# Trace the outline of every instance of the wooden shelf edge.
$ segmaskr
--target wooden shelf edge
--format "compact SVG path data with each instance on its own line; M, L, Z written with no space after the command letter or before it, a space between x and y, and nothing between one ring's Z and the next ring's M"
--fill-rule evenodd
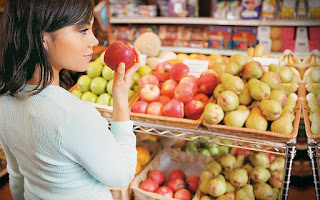
M193 17L151 17L111 17L109 21L112 24L188 24L219 25L225 25L248 26L320 26L320 19L292 20L282 19L272 20L245 20L239 19L235 20L221 19L217 19L210 17L201 17L197 18Z

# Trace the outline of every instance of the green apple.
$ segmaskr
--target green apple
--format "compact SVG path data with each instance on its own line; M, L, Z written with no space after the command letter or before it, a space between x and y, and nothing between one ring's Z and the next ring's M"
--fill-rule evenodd
M211 144L208 148L209 151L212 156L217 155L220 153L219 149L217 144Z
M112 96L109 102L109 106L111 106L112 108L113 104L113 99Z
M135 93L139 92L140 88L139 85L135 85L133 86L133 90Z
M209 150L205 148L201 148L199 151L199 153L205 156L210 157L211 157L210 151Z
M95 103L97 99L97 95L90 91L87 91L86 93L85 91L81 97L81 100L89 102Z
M104 94L99 95L96 101L96 103L102 104L103 105L107 105L108 107L109 103L110 99L111 99L111 95L107 93L102 93Z
M135 92L133 90L129 90L128 96L128 100L132 100L130 99L134 96Z
M102 73L103 65L99 62L101 61L94 61L92 62L91 63L90 61L89 66L87 70L87 75L88 75L92 78L98 77L101 76L101 71Z
M81 92L85 92L89 91L90 87L90 82L91 84L92 78L90 76L86 75L81 75L83 76L80 76L77 82L78 88L80 91Z
M141 77L147 74L151 74L152 72L152 68L148 65L142 65L138 70L138 72L140 76Z
M105 92L105 89L108 82L102 77L96 77L92 79L90 86L90 90L97 95L99 95Z
M113 79L109 81L106 87L107 92L111 95L112 95L113 81Z
M106 79L108 81L109 81L114 78L114 71L109 67L105 65L103 68L102 73L102 77Z
M104 51L100 54L99 59L101 64L104 65L105 65L104 59L105 51Z
M71 93L80 99L82 94L84 94L78 89L76 89L72 91L73 92Z
M141 77L139 73L135 72L133 76L134 83L137 84L138 84L140 77Z

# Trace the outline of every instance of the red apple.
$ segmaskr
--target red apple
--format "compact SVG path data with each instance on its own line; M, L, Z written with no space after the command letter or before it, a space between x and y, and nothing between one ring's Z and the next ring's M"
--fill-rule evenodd
M150 84L159 85L159 81L157 77L151 74L147 74L143 76L139 79L138 84L140 87L141 88L146 84Z
M184 111L186 118L196 120L198 120L201 116L204 110L205 106L205 104L204 103L198 100L191 100L187 102L185 102L184 107Z
M169 101L170 103L171 98L167 97L169 96L160 95L160 96L158 100L160 102L164 105L168 103Z
M158 170L153 170L149 172L148 171L147 178L147 179L151 179L155 180L158 184L159 185L161 185L165 180L165 176L162 171Z
M174 195L175 200L176 199L183 200L191 200L191 194L189 190L185 189L181 189L177 191L176 191Z
M113 70L116 71L118 66L120 62L124 62L125 64L125 68L126 70L132 66L135 60L135 53L132 48L131 48L120 41L115 41L117 42L114 42L107 47L105 51L104 60L105 64Z
M168 180L180 179L185 180L186 176L184 172L183 171L179 169L174 169L176 170L171 171L168 177L170 179Z
M192 176L188 178L187 178L186 182L187 186L187 190L188 188L191 192L195 193L197 190L199 184L200 178L199 176Z
M193 88L188 84L181 84L179 83L175 89L174 94L175 92L175 98L183 102L186 102L191 100L195 93L193 92Z
M174 97L174 93L175 89L176 88L178 84L177 81L176 81L172 79L169 79L167 80L162 84L161 89L161 94L169 97L172 98Z
M152 115L162 116L162 112L163 104L161 102L155 101L154 102L150 102L147 108L147 109L146 113Z
M146 113L147 108L148 106L148 102L142 100L138 100L140 101L135 102L131 109L132 112L137 113Z
M159 63L156 67L155 72L155 76L158 78L159 82L163 82L167 80L169 78L168 73L171 68L172 68L171 64L170 64L167 62L161 62L163 63Z
M180 81L180 79L188 75L189 71L190 71L188 66L182 63L175 63L169 71L169 75L168 75L170 79L173 79L177 81Z
M156 193L169 198L173 198L174 193L173 193L172 189L167 186L162 186L158 188L155 192Z
M171 101L164 105L162 113L163 113L163 116L171 117L182 118L184 117L184 106L183 102L180 101L174 98Z
M188 76L182 78L179 82L179 84L189 84L193 89L194 94L196 94L198 91L198 85L197 81L198 81L196 77L192 75L188 75Z
M200 101L205 105L209 102L209 98L206 94L202 93L198 93L194 95L192 99L193 100L199 100Z
M139 188L143 189L143 190L151 192L155 192L159 187L158 183L152 179L146 179L146 180L141 182L139 186Z
M220 82L218 75L214 70L209 69L201 74L200 78L198 80L199 92L202 92L206 94L212 94L215 88Z
M243 154L246 158L250 153L250 151L245 149L233 147L230 151L231 152L229 153L234 152L233 155L235 156L239 156L237 155Z
M174 191L172 192L175 192L180 189L186 188L186 184L184 180L182 179L172 179L174 180L169 180L168 184L166 185Z
M145 84L140 90L140 96L141 100L143 100L149 102L155 101L159 98L160 94L160 87L159 89L158 85L150 84Z

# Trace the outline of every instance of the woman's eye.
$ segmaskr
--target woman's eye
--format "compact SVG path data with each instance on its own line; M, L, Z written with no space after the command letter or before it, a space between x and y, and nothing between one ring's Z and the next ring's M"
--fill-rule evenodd
M90 29L86 28L84 30L83 28L80 32L84 34Z

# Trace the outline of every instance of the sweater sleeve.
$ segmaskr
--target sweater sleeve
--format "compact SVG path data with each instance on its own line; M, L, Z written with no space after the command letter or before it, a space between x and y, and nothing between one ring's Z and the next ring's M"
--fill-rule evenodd
M19 167L17 161L15 157L10 150L5 144L1 136L0 137L0 143L3 150L5 154L7 162L7 170L9 174L9 184L11 193L14 200L23 200L24 198L24 177L20 172Z
M96 179L105 184L112 186L121 187L129 184L134 177L137 160L136 145L136 138L133 132L133 124L131 121L121 122L112 122L111 132L109 129L107 120L101 116L99 112L95 108L90 105L82 105L81 108L73 110L66 122L60 129L62 150L68 157L82 166Z

